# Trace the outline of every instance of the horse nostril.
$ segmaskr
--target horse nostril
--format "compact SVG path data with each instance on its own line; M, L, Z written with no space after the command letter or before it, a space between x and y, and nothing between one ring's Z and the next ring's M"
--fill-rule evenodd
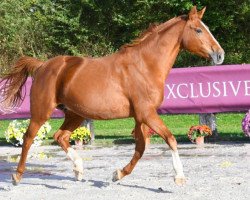
M218 60L220 61L222 58L221 54L218 54L217 57Z

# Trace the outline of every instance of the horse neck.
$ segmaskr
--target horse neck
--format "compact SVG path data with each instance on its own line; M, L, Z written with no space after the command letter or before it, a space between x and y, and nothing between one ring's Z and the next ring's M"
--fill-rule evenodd
M153 38L150 43L148 43L146 48L141 47L141 48L140 52L144 60L147 70L148 70L155 76L161 78L161 81L165 82L165 80L176 59L177 56L181 48L181 40L184 28L184 27L186 23L184 20L176 19L178 21L171 23L173 24L168 25L168 27L164 29L164 27L159 32L154 34ZM163 23L162 26L164 26L165 25Z

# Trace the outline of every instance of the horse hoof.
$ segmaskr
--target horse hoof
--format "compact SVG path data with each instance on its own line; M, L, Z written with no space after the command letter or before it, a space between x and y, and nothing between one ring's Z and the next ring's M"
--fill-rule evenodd
M83 177L83 175L82 174L78 174L77 176L76 174L76 181L82 181Z
M184 186L186 183L186 178L184 177L176 177L175 179L175 183L179 186Z
M12 184L16 186L20 183L21 179L21 177L18 177L17 174L12 174Z
M83 172L78 171L74 170L75 174L76 181L82 181L83 177Z
M120 170L116 170L113 174L113 176L112 181L115 182L123 178L122 172Z

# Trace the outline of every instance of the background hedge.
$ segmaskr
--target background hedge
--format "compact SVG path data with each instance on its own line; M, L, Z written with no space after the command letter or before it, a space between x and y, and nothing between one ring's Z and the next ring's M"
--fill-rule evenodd
M152 23L156 22L161 23L175 16L183 14L187 14L194 2L200 10L203 6L207 6L207 10L203 19L226 52L225 64L246 63L250 63L250 0L238 0L216 1L209 0L199 1L177 0L72 0L1 0L0 5L0 62L1 70L8 69L12 62L22 55L27 55L36 57L42 59L46 59L60 54L92 56L102 56L116 51L122 44L127 43L137 36ZM185 52L182 52L175 64L176 67L202 65L209 65L209 62Z

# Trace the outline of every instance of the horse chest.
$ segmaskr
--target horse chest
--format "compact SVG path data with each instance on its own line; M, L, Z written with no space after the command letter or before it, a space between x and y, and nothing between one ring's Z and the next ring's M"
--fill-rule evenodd
M137 87L137 89L133 90L132 94L131 94L134 104L141 104L146 106L147 105L152 105L157 108L161 103L163 101L164 91L164 87L159 87L159 86L155 84L151 84L143 87Z

